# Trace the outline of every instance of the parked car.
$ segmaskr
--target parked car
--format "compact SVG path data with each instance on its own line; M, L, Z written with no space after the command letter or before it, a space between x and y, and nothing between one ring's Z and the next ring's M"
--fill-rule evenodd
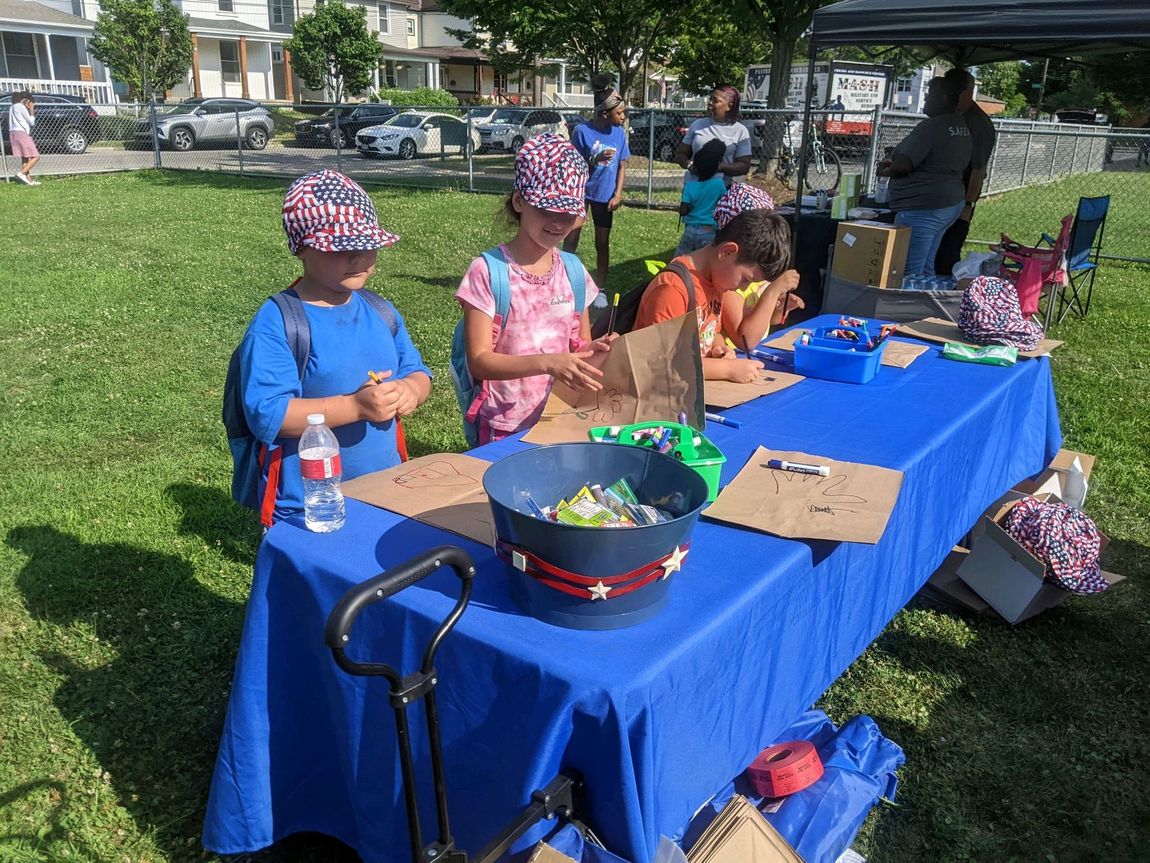
M569 137L573 137L575 128L579 125L587 121L587 117L577 111L561 111L560 114L566 125Z
M156 132L160 145L179 151L188 151L200 144L215 143L235 144L237 137L237 116L239 124L239 136L249 150L261 150L266 147L274 127L273 117L262 105L250 100L215 98L190 99L170 107L156 107ZM151 121L147 118L135 122L131 135L138 144L150 146L152 134Z
M490 122L499 109L495 106L488 106L480 105L468 109L466 117L470 117L473 128L479 125Z
M365 158L376 158L390 156L406 159L413 159L418 155L438 155L442 153L467 154L478 148L479 135L473 128L469 142L466 122L457 117L440 113L416 112L406 112L395 116L383 124L369 127L357 133L355 141L357 151Z
M102 138L98 115L94 108L76 96L34 93L36 122L31 134L40 150L57 150L70 154L83 154L90 144ZM8 115L12 100L12 93L0 95L0 130L7 150L9 136Z
M336 109L332 108L316 119L300 121L294 124L295 143L306 146L328 146L346 148L351 148L357 133L362 129L384 123L400 112L392 106L373 103L365 103L352 106L344 106L340 108L338 127L336 121Z
M552 132L564 138L570 138L566 123L558 111L547 109L500 108L493 116L490 122L479 125L478 130L481 150L493 150L517 152L526 140L545 132Z
M653 151L655 160L663 162L672 162L677 149L682 142L690 122L682 114L667 112L653 111L651 112L636 112L630 119L629 149L633 155L645 157ZM654 131L654 146L651 150L652 127Z

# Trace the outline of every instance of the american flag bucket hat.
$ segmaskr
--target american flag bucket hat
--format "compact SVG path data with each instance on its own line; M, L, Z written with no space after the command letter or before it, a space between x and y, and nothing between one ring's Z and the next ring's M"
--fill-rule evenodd
M529 205L544 210L574 214L579 217L585 216L585 194L588 171L586 161L569 141L553 133L545 133L529 139L516 155L514 188Z
M301 248L310 247L322 252L363 251L388 247L400 238L380 227L372 201L363 188L342 173L325 169L299 178L293 182L284 199L282 219L290 251L294 256Z
M716 224L719 230L724 229L733 219L742 213L750 210L763 209L773 210L776 206L773 198L767 193L759 188L746 183L736 182L719 198L714 210L714 216Z

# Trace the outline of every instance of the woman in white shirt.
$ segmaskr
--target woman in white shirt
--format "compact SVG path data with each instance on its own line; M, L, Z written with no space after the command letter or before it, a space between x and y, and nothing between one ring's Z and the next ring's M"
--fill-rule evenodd
M728 187L735 178L746 175L751 168L752 156L752 145L749 131L739 120L740 95L733 86L722 86L715 89L708 98L708 117L697 120L691 123L676 153L676 162L689 171L692 158L709 140L721 140L726 149L719 171Z
M9 116L9 137L12 154L22 160L22 166L16 177L23 183L33 186L40 185L39 181L31 179L30 172L39 160L40 154L31 134L32 129L35 124L35 104L32 96L28 91L13 93Z

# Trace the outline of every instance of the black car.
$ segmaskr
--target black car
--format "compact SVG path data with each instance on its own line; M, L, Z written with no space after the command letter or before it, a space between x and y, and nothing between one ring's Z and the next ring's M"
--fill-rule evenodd
M354 149L357 132L368 127L382 124L398 113L397 109L391 106L372 103L366 103L355 105L346 105L339 108L332 108L315 120L305 120L294 124L295 143L306 146L339 146L345 149ZM335 114L339 110L338 131Z
M628 143L632 155L645 157L652 152L656 161L672 162L676 151L682 142L690 122L682 115L677 113L653 111L655 112L637 112L630 118L630 131ZM653 151L651 148L652 126L654 130Z
M75 96L52 94L34 93L36 123L32 130L32 136L39 149L60 151L70 154L82 154L88 149L89 144L102 138L98 114L93 107ZM9 139L9 112L12 101L12 93L0 95L0 130L6 146Z

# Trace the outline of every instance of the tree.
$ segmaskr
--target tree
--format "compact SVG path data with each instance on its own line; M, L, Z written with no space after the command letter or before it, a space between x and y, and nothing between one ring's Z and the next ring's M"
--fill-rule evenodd
M89 44L90 53L107 67L115 78L127 84L134 98L151 102L156 92L163 93L185 80L192 61L192 46L187 17L169 0L103 0Z
M698 0L631 0L605 3L600 0L524 0L515 3L486 0L442 0L443 9L451 14L471 21L474 30L465 37L465 45L484 52L497 67L522 69L536 67L538 58L560 57L572 61L583 73L594 74L611 67L619 74L619 91L626 97L634 84L643 60L664 57L671 47L682 23Z
M285 50L290 51L294 68L309 89L330 91L336 103L341 102L345 95L361 93L370 86L374 70L379 66L380 44L367 26L365 6L348 7L342 0L328 0L311 13L301 16L294 25L292 37L284 42Z
M1027 97L1020 91L1022 64L1018 61L1004 61L1002 62L983 64L977 68L977 77L979 81L979 93L1006 102L1005 115L1016 116L1027 108Z
M804 33L810 25L814 10L832 0L733 0L748 10L770 39L772 70L768 93L768 106L774 108L785 107L789 86L790 70L795 58L795 49Z
M679 73L679 86L687 93L703 93L725 84L732 84L741 89L747 65L766 62L770 54L770 42L746 6L732 6L727 14L723 14L722 7L707 6L698 8L683 22L682 33L676 40L670 54L670 66Z
M1150 111L1150 66L1147 62L1147 54L1131 52L1126 54L1104 55L1088 58L1086 67L1090 77L1104 92L1113 97L1114 101L1119 102L1131 113L1145 113Z

